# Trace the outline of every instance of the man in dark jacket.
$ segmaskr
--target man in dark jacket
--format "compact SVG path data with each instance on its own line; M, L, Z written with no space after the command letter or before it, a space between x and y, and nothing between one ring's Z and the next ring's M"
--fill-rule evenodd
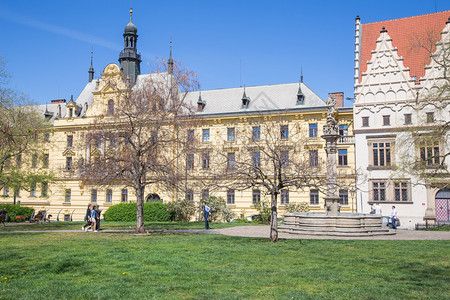
M91 214L92 204L89 204L87 208L86 214L84 218L84 221L88 222L86 224L82 226L82 230L85 231L87 231L90 227L92 222L91 221Z

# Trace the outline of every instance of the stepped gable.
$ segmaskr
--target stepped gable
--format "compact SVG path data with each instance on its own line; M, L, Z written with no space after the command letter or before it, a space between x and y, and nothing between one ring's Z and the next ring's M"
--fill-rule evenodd
M412 42L415 38L426 36L428 32L434 32L437 41L439 38L439 34L444 27L447 20L450 16L450 10L436 13L378 22L362 24L360 68L360 83L362 73L367 71L367 67L366 62L370 60L372 56L371 51L375 49L377 38L382 27L385 27L393 41L393 45L398 48L398 55L404 58L404 63L405 67L410 68L410 75L419 78L425 76L425 66L431 62L428 53L423 49L411 49Z
M372 52L372 56L369 62L367 62L367 71L361 75L361 83L356 86L355 95L357 103L364 103L394 101L410 99L414 99L413 89L415 80L410 77L409 69L404 66L403 58L399 57L397 48L393 47L391 37L384 27L379 33L379 37L376 42L376 49Z
M448 49L450 49L450 17L449 17L445 27L441 33L441 39L436 44L436 51L432 54L433 59L431 59L430 64L425 67L425 75L420 81L423 88L422 92L422 96L429 96L431 91L431 95L443 90L439 88L447 83L447 81L444 77L444 70L443 65L448 65L449 61L444 55L448 55Z

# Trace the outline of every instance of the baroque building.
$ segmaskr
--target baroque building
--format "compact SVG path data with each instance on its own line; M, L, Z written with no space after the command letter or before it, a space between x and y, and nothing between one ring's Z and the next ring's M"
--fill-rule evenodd
M88 82L78 97L69 100L59 99L38 107L42 114L53 123L53 129L40 150L46 158L44 167L52 171L56 177L55 181L41 187L32 193L22 191L18 200L24 205L46 210L60 220L82 220L88 203L99 205L104 209L121 202L135 201L136 197L132 188L121 184L105 186L88 186L79 174L73 172L76 165L88 161L105 151L105 145L101 143L95 147L86 147L84 142L89 132L89 127L98 116L114 114L115 102L118 94L128 91L129 86L139 87L139 83L153 74L140 74L141 57L137 50L137 28L132 21L132 11L130 11L130 21L124 29L124 48L119 55L119 65L112 63L105 67L100 78L95 79L92 61L88 73ZM327 114L327 104L305 84L302 75L300 82L293 83L197 91L189 93L187 99L197 110L196 115L204 121L190 132L204 149L213 149L210 153L228 157L227 165L242 146L239 137L245 135L264 140L266 134L264 126L275 120L282 120L273 126L279 126L280 137L287 146L279 151L285 158L297 156L306 158L306 168L325 167L325 141L321 137ZM248 216L256 213L253 203L270 199L270 195L266 195L257 187L241 190L227 189L211 190L199 184L196 174L210 168L210 157L198 152L186 155L185 191L181 193L168 193L159 189L157 184L146 189L146 201L172 201L182 198L187 198L197 202L208 196L221 196L238 216ZM338 176L343 183L339 190L341 201L341 211L356 212L358 204L354 201L355 181L355 152L353 130L353 109L343 106L344 93L330 93L337 103L336 116L341 136L338 142ZM283 189L278 199L281 214L288 203L307 202L312 211L324 211L324 190L311 187L304 189ZM173 72L174 65L171 48L167 73ZM294 145L301 145L302 153L290 152ZM12 202L11 196L4 192L2 202Z
M355 27L354 127L357 152L356 158L358 212L368 213L373 202L382 205L383 214L388 216L392 205L396 206L403 227L412 228L418 223L438 221L442 222L449 221L449 198L448 156L450 148L448 135L449 109L448 76L447 74L450 30L450 11L400 19L363 24L357 16Z

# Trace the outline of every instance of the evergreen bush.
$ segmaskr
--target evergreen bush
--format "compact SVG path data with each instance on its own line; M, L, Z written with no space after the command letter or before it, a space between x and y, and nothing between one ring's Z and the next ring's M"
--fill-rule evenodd
M31 217L34 210L33 208L25 206L20 205L6 204L1 204L0 206L0 210L4 208L7 211L8 219L7 221L15 221L16 216L24 216L25 220L29 220Z
M136 213L137 207L136 203L130 202L132 203L122 203L111 206L103 215L105 221L136 221ZM167 210L167 205L159 202L153 202L151 203L144 203L144 221L160 222L169 221L171 216Z

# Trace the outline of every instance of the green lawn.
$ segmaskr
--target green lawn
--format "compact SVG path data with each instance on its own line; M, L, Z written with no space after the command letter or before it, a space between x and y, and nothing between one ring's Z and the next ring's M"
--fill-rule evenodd
M450 294L450 241L355 241L333 240L282 240L278 243L270 243L265 239L230 237L218 235L192 234L167 234L159 233L142 236L125 233L35 233L13 234L0 234L0 299L153 299L178 299L182 298L195 299L337 299L447 299Z
M14 226L8 226L12 224L10 223L6 226L0 225L0 231L31 231L54 230L81 230L81 226L85 224L85 222L51 222L49 223L14 223ZM204 222L145 222L145 229L150 230L171 229L175 230L180 229L204 229ZM113 222L101 221L101 229L121 230L130 229L130 225L134 230L137 222ZM228 227L252 225L256 225L258 224L246 223L210 223L212 228L216 228L216 229Z

